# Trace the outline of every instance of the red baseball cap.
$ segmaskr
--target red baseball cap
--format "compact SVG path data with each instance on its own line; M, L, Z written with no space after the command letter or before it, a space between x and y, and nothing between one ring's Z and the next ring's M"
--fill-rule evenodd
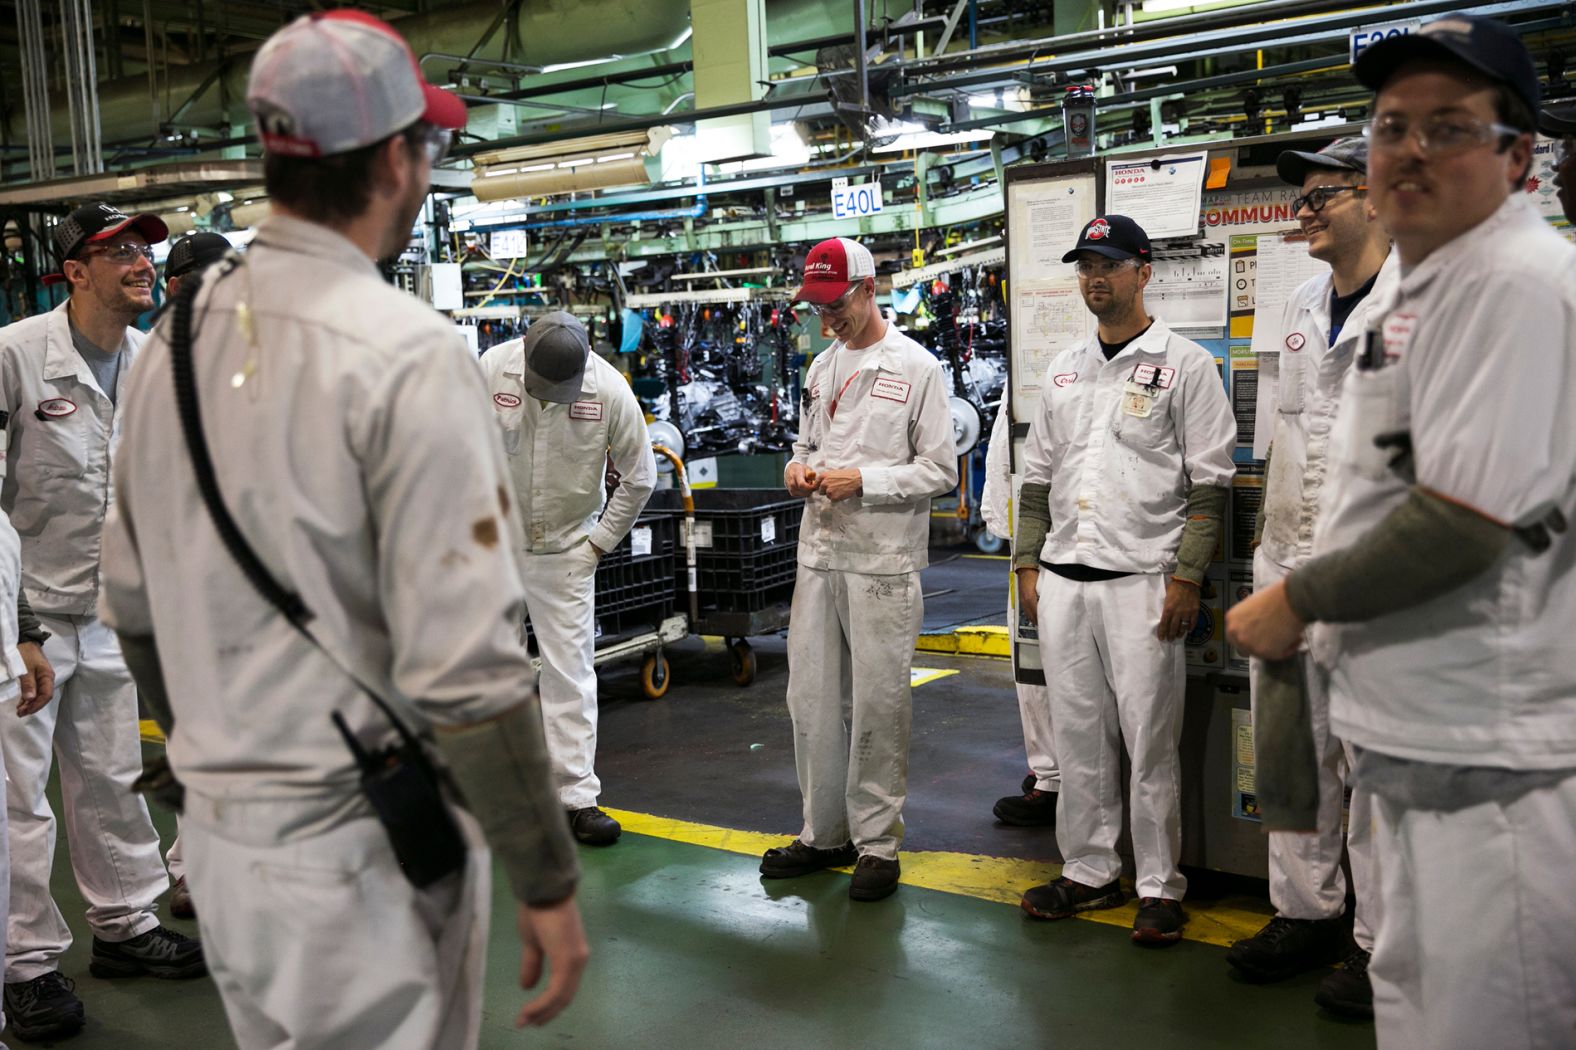
M391 25L365 12L345 9L302 16L268 38L252 64L246 102L256 117L265 151L293 156L314 157L339 154L376 143L420 120L452 131L466 126L467 112L463 99L425 82L410 46Z
M819 305L826 305L835 301L847 292L852 282L875 276L876 271L872 253L857 242L846 238L834 238L818 243L806 256L803 283L794 294L793 301L806 301Z

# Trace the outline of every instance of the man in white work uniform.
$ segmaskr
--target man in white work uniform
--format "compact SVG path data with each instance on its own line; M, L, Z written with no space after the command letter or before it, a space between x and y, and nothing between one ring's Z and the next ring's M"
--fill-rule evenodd
M1180 871L1180 742L1185 684L1184 640L1196 616L1204 573L1214 555L1234 466L1235 423L1213 356L1146 312L1142 293L1152 274L1151 247L1145 231L1128 216L1108 215L1091 219L1062 261L1075 265L1083 301L1099 322L1095 336L1052 357L1025 447L1014 558L1022 609L1035 610L1062 774L1056 837L1065 862L1060 879L1025 891L1021 906L1033 918L1050 920L1124 903L1117 846L1123 815L1119 776L1123 741L1131 757L1131 824L1140 904L1131 935L1136 944L1171 944L1181 937L1186 880Z
M376 264L407 246L437 163L466 114L460 99L422 82L411 50L387 24L357 11L302 16L273 35L255 55L246 95L264 143L263 177L273 207L241 262L208 270L156 328L126 394L135 403L115 472L119 498L106 526L103 607L167 741L170 768L184 785L182 838L205 944L236 1044L243 1050L289 1047L472 1049L478 1044L493 865L476 823L510 882L523 949L522 987L552 967L548 988L517 1014L517 1024L545 1022L570 1002L588 954L575 901L576 851L552 796L529 659L517 632L523 600L516 564L517 521L507 468L493 423L475 411L484 389L473 358L446 319L384 281ZM440 798L417 757L436 747L473 818ZM401 743L394 717L414 735L396 762L376 754ZM188 361L183 398L172 389L176 359Z
M1015 682L1029 771L1018 793L1000 798L993 807L993 816L1002 823L1015 826L1054 826L1060 775L1056 759L1049 696L1040 671L1041 682ZM987 449L985 482L980 511L992 533L1010 540L1013 534L1011 479L1011 415L1008 396L1004 391ZM1018 667L1017 653L1016 594L1009 604L1009 640L1015 671Z
M801 429L784 476L789 494L806 498L798 549L798 570L790 615L788 705L794 727L796 767L803 800L804 828L791 845L766 851L759 870L767 878L785 878L854 863L850 897L863 902L891 896L899 884L911 712L910 668L923 614L919 571L928 563L929 501L957 485L957 468L942 376L938 360L884 319L875 300L875 263L868 249L848 238L820 242L808 254L796 301L810 302L837 339L815 358L806 377Z
M1521 191L1531 159L1539 90L1535 65L1513 29L1486 18L1450 15L1368 49L1355 64L1356 79L1376 92L1370 129L1370 196L1401 260L1399 285L1372 307L1371 321L1344 391L1332 443L1330 492L1318 525L1314 558L1231 611L1227 632L1246 652L1277 659L1294 650L1311 622L1314 654L1330 666L1331 729L1356 750L1355 782L1371 793L1381 912L1369 971L1380 1046L1431 1050L1570 1047L1576 1036L1576 901L1569 888L1576 847L1576 539L1568 525L1576 510L1576 365L1576 250L1548 227Z
M1555 184L1563 213L1568 221L1576 223L1576 99L1564 99L1547 103L1538 114L1538 131L1555 140L1554 154Z
M1370 306L1394 286L1399 265L1367 199L1367 143L1360 137L1339 139L1317 153L1285 151L1276 162L1280 179L1301 189L1294 208L1311 256L1330 265L1330 272L1311 279L1293 293L1282 313L1276 410L1264 498L1262 539L1254 555L1254 586L1269 587L1312 555L1314 532L1329 471L1329 443L1342 386L1368 325ZM1298 654L1304 686L1317 768L1318 807L1314 831L1271 831L1268 843L1270 897L1277 914L1256 934L1228 950L1227 963L1252 980L1271 981L1344 959L1342 969L1324 979L1315 1000L1336 1012L1362 1017L1373 1016L1365 964L1373 946L1375 896L1369 794L1359 787L1351 792L1349 836L1343 834L1343 806L1351 758L1329 728L1327 673L1305 651ZM1347 887L1341 864L1343 840L1350 854L1356 904L1351 922L1356 951L1348 951L1345 912ZM1255 659L1249 665L1256 724L1266 684L1264 661Z
M524 337L490 348L481 361L515 485L526 544L520 558L529 616L543 666L538 686L559 798L576 839L591 845L612 845L622 832L619 823L597 806L601 785L594 768L599 717L595 668L595 566L625 538L655 488L656 468L642 411L625 377L592 351L582 322L566 312L552 312L532 322ZM604 482L609 459L622 480L608 497Z
M96 617L103 518L113 496L111 469L124 413L123 383L143 338L130 324L153 305L152 244L165 239L167 227L154 215L127 216L106 203L82 205L54 227L52 236L70 298L55 310L0 329L0 408L8 413L8 468L0 502L22 540L23 586L45 632L44 651L57 676L53 702L20 703L12 717L0 717L0 745L6 757L12 899L6 946L5 1007L13 1031L27 1039L69 1034L84 1024L84 1007L58 970L72 937L49 889L57 825L45 792L53 760L58 760L70 856L94 938L89 968L98 976L196 977L206 973L200 944L160 925L154 901L170 886L145 802L129 790L142 768L137 693L113 632Z

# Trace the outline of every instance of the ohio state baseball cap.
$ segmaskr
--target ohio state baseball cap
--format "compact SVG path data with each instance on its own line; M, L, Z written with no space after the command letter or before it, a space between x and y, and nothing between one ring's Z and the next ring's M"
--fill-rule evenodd
M269 37L251 65L246 103L256 117L264 151L298 157L332 156L376 143L420 120L451 130L464 127L467 117L463 100L424 81L410 46L390 25L362 11L339 10L302 16Z
M1144 262L1151 261L1151 245L1146 232L1131 218L1115 214L1094 218L1083 228L1076 246L1061 258L1064 263L1075 263L1080 252L1091 251L1111 259L1125 259L1136 258Z
M1415 59L1443 59L1463 64L1493 80L1504 84L1523 100L1533 114L1539 111L1540 87L1534 62L1517 32L1503 22L1488 17L1459 14L1450 14L1424 24L1417 32L1387 38L1363 51L1352 68L1354 75L1361 84L1377 92L1402 64Z
M128 229L134 230L152 244L164 241L168 235L168 229L164 221L151 212L128 216L113 205L105 202L93 202L78 207L51 229L51 236L57 255L62 262L73 257L80 249L88 244L108 240Z
M826 305L834 302L847 292L852 282L875 276L876 271L872 253L858 242L845 238L833 238L819 243L807 254L804 269L803 282L792 298L796 301L806 301L819 305Z
M578 400L590 351L589 339L582 323L570 313L555 311L544 315L530 324L523 339L524 368L522 382L528 394L539 399L555 403L570 404Z
M1281 153L1277 159L1277 173L1284 182L1300 187L1306 179L1311 169L1330 171L1350 171L1365 175L1367 171L1368 149L1366 140L1360 136L1348 136L1336 140L1317 152L1308 152L1288 150Z

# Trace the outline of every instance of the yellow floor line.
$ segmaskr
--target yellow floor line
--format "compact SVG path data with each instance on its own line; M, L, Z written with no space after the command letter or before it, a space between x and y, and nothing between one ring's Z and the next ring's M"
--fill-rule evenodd
M958 655L971 655L1001 657L1010 657L1010 642L1006 625L981 625L960 627L942 632L922 634L916 643L916 650L923 652L937 652Z
M901 884L1016 906L1024 889L1059 876L1061 866L1043 862L946 852L903 851ZM738 830L604 807L629 832L756 857L768 848L785 845L791 835ZM1186 906L1188 918L1183 939L1225 947L1256 932L1273 913L1267 904L1247 897ZM1129 928L1138 909L1136 900L1120 908L1080 914L1074 918Z
M990 554L981 554L964 554L960 556L965 559L984 560L1010 560L1010 555Z
M911 667L911 689L943 678L959 674L957 669L939 669L915 667Z
M149 718L139 722L139 730L141 739L144 743L163 744L165 740L164 736L157 723Z

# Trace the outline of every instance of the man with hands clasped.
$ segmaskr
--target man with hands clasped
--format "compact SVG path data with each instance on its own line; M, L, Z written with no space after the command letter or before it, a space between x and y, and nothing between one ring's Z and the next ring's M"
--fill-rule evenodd
M765 878L791 877L857 863L849 892L853 900L879 900L897 890L910 720L910 665L922 618L920 571L927 563L930 500L956 486L957 467L940 366L934 357L884 319L875 301L874 260L867 248L839 237L812 248L796 299L811 302L838 340L814 359L806 379L801 431L784 478L790 494L806 497L790 629L788 703L795 730L795 759L804 805L804 830L792 844L766 851L760 869ZM850 724L843 719L845 701L851 708Z

